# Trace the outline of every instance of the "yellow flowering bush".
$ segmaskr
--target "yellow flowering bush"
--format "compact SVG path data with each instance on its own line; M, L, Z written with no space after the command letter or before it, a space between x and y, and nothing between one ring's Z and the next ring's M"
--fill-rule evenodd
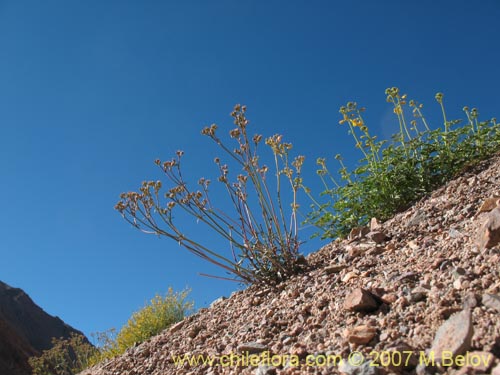
M335 156L340 164L340 181L330 173L324 158L318 158L317 163L319 169L317 174L323 183L325 190L320 196L330 198L325 201L313 195L309 189L304 187L312 202L311 211L307 217L306 223L312 224L320 230L317 234L325 238L333 238L345 236L354 227L367 224L372 217L384 220L408 206L455 176L467 165L476 163L498 151L500 147L500 128L495 118L485 121L480 121L477 109L463 108L466 118L465 126L452 128L462 120L448 120L444 105L444 94L438 93L435 97L443 116L443 126L431 130L422 111L423 105L408 99L406 94L401 95L398 88L394 87L386 89L387 102L391 103L399 125L399 131L393 135L391 141L386 140L380 141L370 133L362 114L365 108L359 108L356 102L350 102L340 108L341 119L340 124L347 124L354 139L355 147L361 151L363 157L357 167L349 172L340 155ZM411 112L412 120L408 121L408 112Z
M113 329L106 332L96 334L99 351L95 353L90 362L91 365L116 356L121 354L134 345L141 343L158 334L175 323L180 321L192 310L193 306L192 302L187 301L188 291L175 292L170 288L165 296L157 295L150 300L149 304L133 314L126 324L124 325L118 333Z

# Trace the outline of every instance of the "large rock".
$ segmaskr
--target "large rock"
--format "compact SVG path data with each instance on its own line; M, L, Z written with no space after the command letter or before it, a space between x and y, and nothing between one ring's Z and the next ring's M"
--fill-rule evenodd
M473 332L473 327L471 314L470 310L467 309L453 315L439 327L438 331L437 331L430 351L433 355L437 364L441 364L443 356L447 356L450 352L452 357L463 354L470 349Z

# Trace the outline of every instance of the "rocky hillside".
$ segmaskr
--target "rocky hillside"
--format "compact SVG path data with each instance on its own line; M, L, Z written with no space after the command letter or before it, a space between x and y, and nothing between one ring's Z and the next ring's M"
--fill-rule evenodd
M429 374L443 372L465 374L500 373L500 207L500 156L496 156L444 186L406 211L383 223L372 220L370 228L354 228L349 239L333 242L307 257L308 270L273 289L260 289L254 286L217 301L148 341L129 350L122 356L85 371L83 375L252 374L392 374L405 373ZM203 359L215 359L213 365L202 364ZM179 364L176 356L193 361Z
M60 318L51 316L34 303L30 297L21 289L14 288L0 281L0 375L27 375L32 373L28 363L28 357L42 353L42 351L51 347L51 341L53 337L61 337L68 338L71 333L83 334L66 324Z

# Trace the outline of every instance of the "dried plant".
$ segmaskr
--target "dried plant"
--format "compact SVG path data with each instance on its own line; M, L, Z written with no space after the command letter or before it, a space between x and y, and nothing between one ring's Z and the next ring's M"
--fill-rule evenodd
M272 151L276 179L270 184L268 166L261 163L257 151L263 139L262 135L249 136L247 130L246 106L236 105L231 115L236 126L228 134L237 143L236 148L232 149L225 145L217 133L217 124L203 128L202 134L212 139L230 157L230 161L237 170L235 178L231 180L229 164L223 163L218 156L214 160L219 172L218 181L226 190L233 212L229 213L218 208L212 201L210 193L211 180L204 178L199 179L197 189L191 189L183 174L182 163L183 151L177 151L175 157L167 161L156 160L155 164L159 166L171 184L166 193L161 195L162 181L144 181L138 192L123 193L120 200L115 207L129 223L142 231L168 237L174 240L194 254L222 268L229 273L230 277L218 277L241 282L273 285L298 272L303 259L300 255L296 212L298 207L297 194L302 184L301 169L305 157L299 156L290 161L289 152L293 145L283 142L281 134L266 138L265 143ZM184 211L198 221L205 224L227 242L227 252L216 251L195 238L184 233L175 220L175 210ZM284 182L290 186L290 206L285 206L283 194Z

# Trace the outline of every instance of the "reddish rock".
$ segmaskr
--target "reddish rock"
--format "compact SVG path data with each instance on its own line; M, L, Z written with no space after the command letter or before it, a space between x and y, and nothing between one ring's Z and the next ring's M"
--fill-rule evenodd
M497 207L488 214L487 220L480 230L478 238L478 246L482 249L491 248L497 245L500 241L500 207Z
M388 237L384 232L378 231L371 231L365 236L368 238L378 244L379 244L387 240L388 238Z
M352 228L349 234L348 239L351 240L358 240L363 238L369 233L370 229L367 227L354 227L356 228Z
M368 291L361 288L357 288L349 294L346 298L344 302L344 308L351 311L362 312L371 312L377 310L379 306L377 299L373 294Z
M347 267L345 265L333 264L335 265L331 265L325 268L324 271L327 274L332 274L337 273Z
M500 197L489 197L484 200L481 206L478 210L476 214L477 215L481 213L488 212L489 212L494 209L498 206L500 206Z
M367 344L375 337L377 333L377 328L365 325L361 325L351 329L347 329L345 333L345 337L347 338L348 342L358 344Z
M380 228L381 225L380 224L376 218L372 218L370 221L370 231L372 232Z

